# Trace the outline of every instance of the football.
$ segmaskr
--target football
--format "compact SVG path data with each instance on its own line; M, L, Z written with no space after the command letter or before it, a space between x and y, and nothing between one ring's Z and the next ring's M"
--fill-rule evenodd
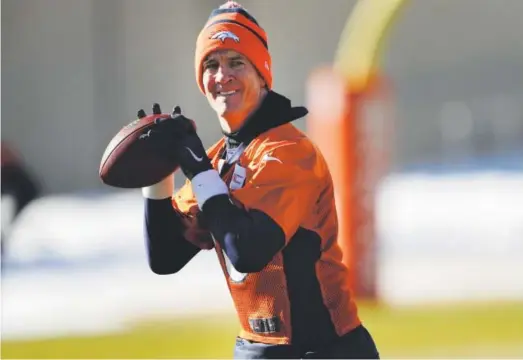
M139 114L139 118L131 122L118 131L107 146L102 157L99 170L99 175L103 183L110 186L121 188L139 188L152 185L160 181L176 170L178 166L173 160L162 154L154 147L150 141L143 141L149 134L150 129L155 125L155 120L159 118L165 119L172 115L166 114L160 114L156 111L152 114L147 116L141 109L142 115Z

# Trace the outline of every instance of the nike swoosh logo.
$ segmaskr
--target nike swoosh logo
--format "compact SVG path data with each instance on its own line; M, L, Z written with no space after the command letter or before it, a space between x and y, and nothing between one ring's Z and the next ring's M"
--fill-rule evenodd
M262 160L267 162L268 161L273 160L278 162L282 164L284 163L279 159L274 157L267 154L265 154L262 158Z
M185 147L189 152L194 159L199 162L201 162L203 159L203 157L198 157L189 147Z

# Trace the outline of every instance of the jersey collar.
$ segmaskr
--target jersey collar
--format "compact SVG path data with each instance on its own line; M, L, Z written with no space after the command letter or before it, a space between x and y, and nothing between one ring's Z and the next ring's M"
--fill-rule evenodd
M227 133L223 132L229 142L234 143L247 143L261 134L271 129L303 117L307 115L308 111L304 106L292 107L289 99L284 96L273 91L269 91L263 100L259 108L248 118L240 129L233 133Z

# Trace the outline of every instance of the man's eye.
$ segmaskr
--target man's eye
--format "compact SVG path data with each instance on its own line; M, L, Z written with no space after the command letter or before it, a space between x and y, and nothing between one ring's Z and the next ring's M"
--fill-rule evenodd
M217 63L206 63L204 66L205 71L207 69L209 69L213 70L217 69L218 65Z
M238 67L244 64L243 63L241 60L234 60L230 62L230 66L233 67Z

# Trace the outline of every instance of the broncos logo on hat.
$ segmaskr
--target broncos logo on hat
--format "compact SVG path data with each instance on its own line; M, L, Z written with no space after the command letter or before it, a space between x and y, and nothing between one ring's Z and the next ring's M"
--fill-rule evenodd
M236 42L239 43L240 40L239 37L230 31L218 31L212 35L210 39L218 39L222 41L222 44L227 38L231 39Z

